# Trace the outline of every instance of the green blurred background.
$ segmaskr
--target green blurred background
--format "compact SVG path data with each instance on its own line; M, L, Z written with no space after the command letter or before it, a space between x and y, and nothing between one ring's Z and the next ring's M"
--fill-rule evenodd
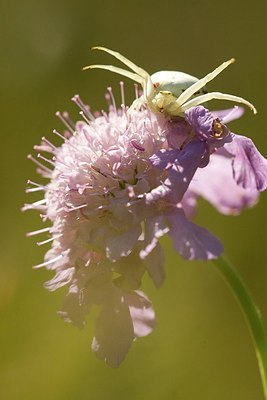
M266 112L266 95L267 39L266 28L267 0L243 1L148 1L32 0L1 0L0 22L0 87L2 123L1 134L1 197L0 344L0 398L4 400L44 400L48 399L65 400L159 399L204 400L263 400L257 364L250 336L240 311L228 289L210 263L185 263L172 250L169 242L165 242L167 257L167 279L162 289L156 290L147 278L143 285L154 304L159 322L154 334L135 343L120 369L112 370L96 359L90 348L93 331L93 315L89 317L87 327L82 331L62 322L56 314L63 301L64 289L52 294L43 289L43 282L52 275L44 270L32 271L31 266L40 262L46 249L37 247L34 240L25 238L25 232L37 229L42 226L37 213L20 214L20 206L34 197L23 193L28 177L37 180L34 165L25 158L44 134L52 140L52 128L61 128L54 115L55 111L68 109L75 119L78 111L69 99L78 92L94 109L105 108L104 93L108 85L118 86L120 78L106 71L81 72L81 67L88 64L114 61L107 55L88 51L91 45L102 45L118 50L150 72L166 69L180 70L201 77L228 58L235 57L238 61L209 85L211 89L243 96L255 104L259 112L256 117L248 110L243 118L230 125L234 131L251 137L267 157ZM238 217L221 216L204 202L200 203L197 220L221 238L225 246L226 253L239 268L267 322L267 273L266 266L267 250L266 193L257 206ZM132 100L132 84L127 82L126 86L128 103ZM213 108L227 108L229 103L214 103Z

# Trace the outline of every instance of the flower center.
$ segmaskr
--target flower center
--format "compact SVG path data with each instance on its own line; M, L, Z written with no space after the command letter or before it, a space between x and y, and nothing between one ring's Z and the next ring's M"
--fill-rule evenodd
M223 127L223 126L219 120L220 119L215 119L213 122L213 127L212 125L213 131L213 136L216 138L222 138L224 136L225 132L224 128Z

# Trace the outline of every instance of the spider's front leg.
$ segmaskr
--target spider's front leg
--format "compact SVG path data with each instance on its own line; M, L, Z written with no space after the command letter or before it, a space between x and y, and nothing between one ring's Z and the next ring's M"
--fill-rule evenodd
M205 94L192 99L186 102L182 105L180 105L179 98L177 100L178 105L177 103L178 108L180 108L180 112L183 112L190 108L204 103L214 99L221 100L227 100L247 105L253 112L256 115L257 111L255 107L249 102L241 97L229 94L222 93L218 92L211 92L206 94Z

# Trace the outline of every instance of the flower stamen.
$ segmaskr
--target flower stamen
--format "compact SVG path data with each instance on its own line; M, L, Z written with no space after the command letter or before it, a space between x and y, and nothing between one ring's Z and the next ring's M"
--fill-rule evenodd
M60 255L54 258L43 263L38 264L32 267L34 269L38 269L42 267L50 265L54 263L64 257L63 256L61 253Z
M116 112L117 112L117 109L115 100L112 89L113 88L109 87L107 89L108 93L110 96L111 100L111 104L113 107L113 111Z
M95 119L94 115L90 112L90 107L87 105L85 105L78 94L74 95L71 100L77 105L90 121L94 121Z
M41 170L48 172L50 175L52 172L52 170L45 166L34 158L30 153L27 157L27 158L33 162L38 166L42 169Z
M224 135L225 131L223 127L223 126L219 120L220 119L215 119L213 122L213 136L216 138L222 138Z
M121 107L125 107L125 99L124 86L124 82L122 81L120 81L120 85L121 97Z
M55 115L56 115L69 131L73 134L75 131L75 126L71 120L70 119L67 112L62 113L58 111L57 111Z
M38 153L37 156L37 158L39 158L48 163L54 167L55 167L55 163L54 161L43 156L42 154Z
M43 233L49 232L51 229L51 227L47 227L45 228L44 228L34 231L26 233L26 236L29 237L35 236Z

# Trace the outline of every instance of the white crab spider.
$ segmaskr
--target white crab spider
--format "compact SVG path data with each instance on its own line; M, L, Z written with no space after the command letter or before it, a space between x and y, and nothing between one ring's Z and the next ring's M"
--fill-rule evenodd
M137 102L146 103L149 108L156 112L162 112L173 117L182 115L187 109L204 103L213 99L229 100L235 102L242 103L248 106L256 114L257 110L250 102L240 97L229 94L214 92L207 93L205 89L205 85L212 80L226 68L235 61L233 58L223 63L213 71L201 79L198 79L188 74L176 71L163 71L157 72L150 76L145 70L139 67L118 52L102 47L97 46L92 48L92 50L100 50L108 53L119 60L133 71L133 72L111 65L90 65L83 68L84 70L98 68L108 70L127 77L141 84L144 94L139 98ZM135 102L133 106L137 106ZM195 94L197 96L192 98Z

